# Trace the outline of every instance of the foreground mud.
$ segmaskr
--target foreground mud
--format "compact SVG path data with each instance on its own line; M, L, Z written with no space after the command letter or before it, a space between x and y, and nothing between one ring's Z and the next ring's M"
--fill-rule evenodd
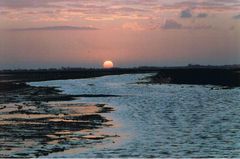
M0 158L11 157L34 157L45 156L56 152L60 152L74 148L79 148L93 145L97 143L101 143L104 139L110 139L118 136L114 134L100 134L97 130L104 127L108 127L112 125L111 121L102 116L102 112L103 114L114 110L104 104L87 104L70 102L75 97L62 94L53 88L43 87L33 87L27 86L17 90L2 92L0 94Z

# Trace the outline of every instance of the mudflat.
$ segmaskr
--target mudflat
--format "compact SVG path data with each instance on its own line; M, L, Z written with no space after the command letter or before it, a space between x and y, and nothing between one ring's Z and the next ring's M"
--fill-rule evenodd
M104 104L88 104L71 102L76 96L62 94L59 90L49 87L33 87L24 83L19 85L19 87L14 87L17 83L12 82L0 92L0 158L11 157L33 157L44 156L56 152L67 150L73 148L77 145L77 147L86 147L86 145L94 144L106 138L118 137L105 134L96 134L95 130L104 127L112 126L111 121L102 116L101 113L106 113L114 110Z

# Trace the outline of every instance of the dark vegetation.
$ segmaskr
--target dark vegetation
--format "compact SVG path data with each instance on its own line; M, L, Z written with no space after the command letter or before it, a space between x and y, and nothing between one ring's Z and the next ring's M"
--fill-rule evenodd
M20 89L26 87L25 82L42 81L53 80L76 79L95 77L107 75L132 74L137 73L158 73L157 75L152 77L152 82L157 83L163 83L186 84L207 84L229 86L233 87L235 86L239 86L240 80L239 76L240 74L240 65L222 66L207 66L193 65L189 65L185 67L149 67L127 68L101 69L70 68L52 69L26 70L4 70L0 71L0 91L6 91Z
M158 70L158 74L152 77L151 80L154 83L158 83L162 84L163 83L184 84L193 84L208 85L206 84L213 85L226 86L231 87L235 87L240 86L240 70L238 69L219 69L199 68L185 68L181 69L163 69L159 71Z
M149 69L122 69L118 68L112 69L94 69L70 68L68 69L65 68L61 69L51 69L29 70L8 70L0 71L0 91L9 91L19 89L26 87L26 82L41 81L54 80L75 79L80 79L84 78L97 77L107 75L116 75L120 74L137 73L143 73L152 72L155 70Z

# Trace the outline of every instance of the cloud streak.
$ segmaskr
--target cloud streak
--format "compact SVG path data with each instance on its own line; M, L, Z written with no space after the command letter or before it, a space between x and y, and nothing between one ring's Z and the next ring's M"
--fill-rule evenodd
M210 25L193 25L195 26L188 25L184 25L172 19L167 19L169 20L166 20L164 24L161 27L161 29L170 30L177 30L181 29L186 30L203 30L210 29L214 28Z
M240 20L240 14L233 16L233 19Z
M130 1L124 0L69 0L68 1L64 0L0 0L0 9L3 11L7 11L10 13L7 15L2 14L1 16L17 17L18 19L22 19L27 16L32 18L38 16L39 19L43 19L47 17L51 20L63 19L61 18L55 18L64 16L65 19L71 19L76 16L83 19L88 20L106 20L113 19L111 20L120 19L147 19L156 18L162 12L171 12L180 13L180 17L185 18L189 18L193 17L192 12L202 12L207 13L205 14L199 14L198 18L205 18L208 13L227 12L240 11L240 0L203 0L199 1L193 0L176 0L172 1L156 0L134 0Z
M141 31L145 30L145 28L136 22L129 22L131 23L126 23L122 25L122 28L128 30L137 31Z
M208 17L208 14L206 13L200 13L196 16L199 18L204 18Z
M9 31L89 31L98 30L98 28L86 26L80 26L82 27L76 26L48 26L46 27L39 27L23 28L17 28L9 29Z
M174 20L170 19L166 20L165 23L160 27L163 29L181 29L182 28L182 24L181 24Z
M180 17L183 18L191 18L192 17L192 13L190 9L186 9L182 11L181 12Z

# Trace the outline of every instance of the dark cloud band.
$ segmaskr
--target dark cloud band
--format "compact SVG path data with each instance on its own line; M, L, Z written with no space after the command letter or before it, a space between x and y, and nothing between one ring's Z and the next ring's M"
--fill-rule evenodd
M69 30L67 31L71 30L73 31L76 30L85 31L98 30L98 28L85 26L81 27L75 26L50 26L46 27L39 27L23 28L17 28L9 29L9 31L66 31Z

